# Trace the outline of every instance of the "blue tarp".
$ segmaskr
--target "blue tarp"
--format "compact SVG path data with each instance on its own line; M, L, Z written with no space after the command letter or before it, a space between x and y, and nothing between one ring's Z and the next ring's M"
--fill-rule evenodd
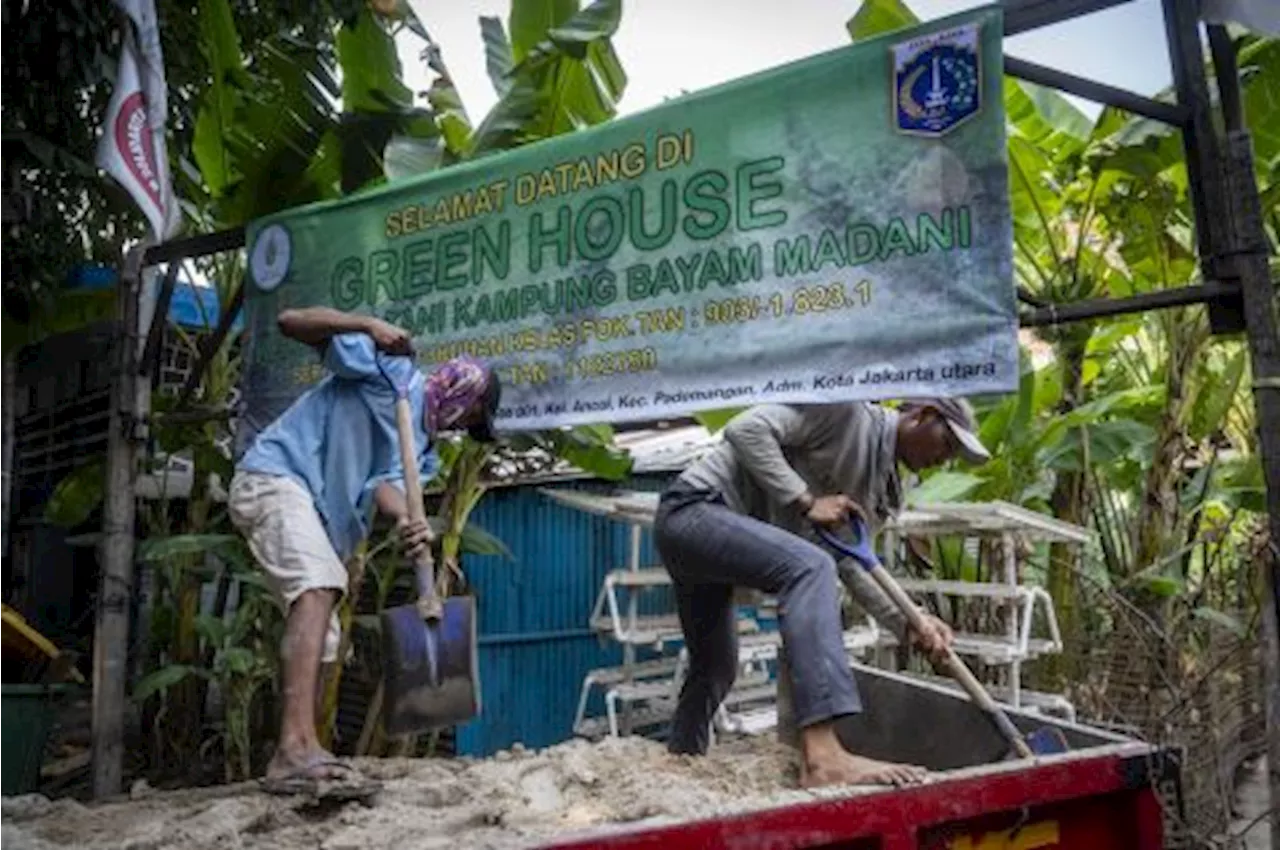
M169 322L188 329L212 331L217 325L220 317L219 301L216 289L210 286L196 286L187 281L179 280L175 285L168 314ZM67 285L68 289L106 289L116 286L117 274L113 267L95 264L79 265L68 274ZM243 326L243 311L233 322L232 331L240 331Z
M218 293L212 286L197 287L189 283L181 281L175 284L168 315L171 322L180 326L193 329L212 331L217 325L220 315ZM243 311L235 319L232 326L233 331L240 331L243 326Z

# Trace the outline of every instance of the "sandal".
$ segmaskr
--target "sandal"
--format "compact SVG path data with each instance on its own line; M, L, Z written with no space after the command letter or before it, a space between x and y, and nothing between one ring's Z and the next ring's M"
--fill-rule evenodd
M364 800L376 795L383 787L381 781L366 777L352 766L335 758L326 758L276 777L264 777L259 784L264 793L283 796L306 796L321 800ZM324 777L315 775L322 768L337 768L348 775L341 777Z

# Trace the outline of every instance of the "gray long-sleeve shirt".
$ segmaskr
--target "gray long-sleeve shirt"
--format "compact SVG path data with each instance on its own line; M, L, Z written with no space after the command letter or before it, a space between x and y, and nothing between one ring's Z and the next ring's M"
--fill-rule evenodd
M797 501L806 491L816 496L843 494L857 502L877 526L901 507L901 485L895 459L898 413L873 404L855 402L829 405L761 405L742 412L725 427L722 443L680 475L680 479L691 487L719 492L731 510L765 521L817 543L817 536ZM903 637L907 621L871 578L847 558L839 563L840 577L860 605L883 626Z

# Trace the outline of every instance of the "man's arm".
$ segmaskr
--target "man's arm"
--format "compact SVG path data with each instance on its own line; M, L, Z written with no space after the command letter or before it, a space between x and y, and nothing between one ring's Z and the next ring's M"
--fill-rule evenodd
M740 414L728 423L723 435L753 479L780 503L786 505L801 502L801 507L807 510L809 506L802 501L810 499L806 482L788 463L783 452L784 446L793 446L802 442L806 430L803 412L785 405L760 405Z
M909 625L905 616L866 571L851 559L845 558L837 561L837 570L839 577L852 597L878 624L892 632L901 642L907 638Z
M421 549L427 549L434 539L426 523L411 523L409 519L406 497L400 489L387 481L381 481L374 487L373 498L378 511L395 522L404 550L409 557L416 558Z
M801 409L784 405L761 405L739 415L726 426L724 436L753 479L783 505L795 505L815 523L827 528L843 524L851 514L863 512L861 507L846 495L838 493L822 495L811 493L805 481L788 463L783 452L784 447L803 448L817 438L823 426L821 416L828 415L813 408Z
M404 493L397 487L387 481L380 481L375 487L373 495L375 504L380 514L398 523L407 518L407 505Z
M390 354L412 354L411 336L403 329L377 318L345 312L326 307L309 307L282 310L277 317L278 327L285 336L308 345L323 349L333 337L347 333L363 333L370 336L378 348Z

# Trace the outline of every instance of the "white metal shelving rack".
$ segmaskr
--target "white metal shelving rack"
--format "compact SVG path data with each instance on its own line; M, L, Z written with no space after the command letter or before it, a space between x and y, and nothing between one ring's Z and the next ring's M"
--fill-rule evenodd
M925 505L899 513L883 530L886 567L893 571L901 542L908 537L925 538L954 537L994 541L1001 556L999 574L988 581L899 579L907 593L939 599L988 600L1004 612L1002 633L956 632L955 647L958 653L1003 671L1002 680L992 684L997 697L1014 706L1045 711L1074 718L1074 706L1062 695L1027 690L1022 684L1023 664L1064 650L1052 598L1044 588L1023 584L1019 575L1018 545L1030 543L1064 543L1081 546L1093 539L1089 530L1006 502L995 501L980 503L941 503ZM893 635L886 632L881 635L881 647L892 647L897 643ZM1037 611L1044 625L1038 635L1035 626Z

